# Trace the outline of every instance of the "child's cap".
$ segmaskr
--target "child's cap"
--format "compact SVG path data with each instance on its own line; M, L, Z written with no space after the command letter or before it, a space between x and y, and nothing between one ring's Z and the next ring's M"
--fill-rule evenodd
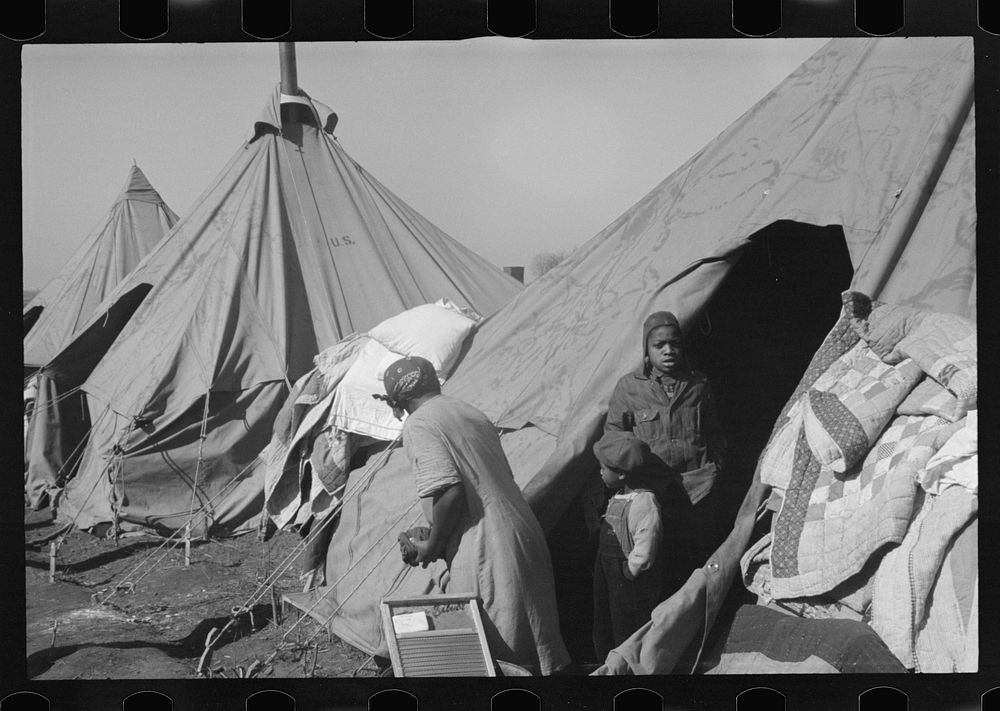
M673 313L666 311L658 311L649 315L645 320L643 326L643 343L644 347L652 330L659 327L664 326L675 329L680 333L682 332L679 321Z
M632 433L611 431L605 433L593 448L594 453L600 463L607 468L622 472L629 473L635 472L648 464L651 458L651 452L646 442L639 439Z

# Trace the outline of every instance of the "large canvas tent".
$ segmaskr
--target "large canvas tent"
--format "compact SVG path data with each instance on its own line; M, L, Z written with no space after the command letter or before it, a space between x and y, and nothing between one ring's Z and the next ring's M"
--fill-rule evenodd
M47 363L42 374L61 388L79 385L86 398L88 431L67 437L65 427L38 428L41 445L55 451L30 463L54 484L76 445L83 441L77 473L64 488L58 506L59 517L85 529L104 522L169 530L184 526L192 510L204 509L193 523L193 531L237 531L261 511L261 482L245 473L270 437L272 421L292 382L313 366L312 359L320 350L407 308L443 298L487 315L517 294L520 284L434 226L355 163L332 135L337 115L305 95L287 96L276 88L246 141L175 229L101 305L101 315L90 322L79 337Z
M648 312L674 310L698 347L717 356L703 368L719 380L734 442L746 441L751 468L782 405L838 314L841 291L851 287L883 301L975 317L976 293L973 49L969 38L833 39L769 94L620 217L493 316L481 328L444 390L483 409L498 427L516 478L556 546L568 505L597 468L589 449L601 432L608 399L617 378L640 364L639 326ZM382 596L423 593L440 570L405 567L394 552L396 535L420 515L404 452L396 448L385 461L353 471L327 555L324 586L292 597L341 638L370 653L386 652L376 602ZM750 533L741 527L680 593L662 636L682 651L714 613ZM747 490L751 474L735 472L738 498ZM748 500L751 528L757 500Z
M69 342L83 324L87 322L104 299L138 264L153 248L177 221L178 217L166 204L137 165L132 165L124 186L111 207L58 274L24 307L24 363L26 367L37 368L45 364Z

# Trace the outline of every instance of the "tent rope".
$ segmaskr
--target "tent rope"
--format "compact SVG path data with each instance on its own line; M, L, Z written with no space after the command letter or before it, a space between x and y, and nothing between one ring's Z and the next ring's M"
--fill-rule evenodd
M116 584L105 598L97 600L98 604L105 604L121 589L132 589L147 575L174 549L184 541L177 536L187 528L187 523L177 528L168 538L136 565ZM259 600L257 596L268 589L286 570L319 534L320 530L335 518L335 514L339 509L335 507L321 525L314 528L306 538L300 542L254 593L243 606L234 609L233 618L248 610ZM259 456L240 471L217 493L202 508L208 507L232 488L249 469L259 461ZM134 581L127 585L129 579L151 560L158 552L168 545L174 541L168 550L154 562L153 566ZM397 437L369 469L363 478L367 478L375 467L384 464ZM345 495L345 500L354 494L361 485L360 480L355 487ZM193 513L194 517L202 510ZM341 506L344 500L337 502Z
M130 419L124 433L112 448L112 457L110 461L114 463L114 475L112 479L111 505L112 513L112 526L109 533L117 544L121 532L120 525L120 500L117 492L121 490L121 496L123 500L125 495L124 466L124 449L123 445L135 430L141 418L137 415Z
M316 608L346 577L388 534L384 533L359 557L358 561L351 566L344 573L333 585L327 586L327 589L308 610L304 611L304 615L282 636L283 641L300 621L312 613ZM340 605L330 614L329 619L333 618L343 607L360 589L363 584L375 571L380 563L386 559L391 552L396 549L389 545L372 567L350 591L340 599ZM391 532L420 501L416 501L387 529L387 533ZM423 513L419 513L410 520L408 527L412 527L421 517ZM318 631L306 641L311 641ZM406 572L405 563L401 569Z
M332 523L346 502L354 497L357 493L378 470L384 465L396 443L401 439L398 435L370 466L366 470L346 493L330 507L322 519L286 556L272 572L271 576L264 581L249 597L243 605L236 609L241 612L247 611L262 598L267 591L291 566L298 558L320 534L324 528ZM348 487L345 483L330 493L334 495Z
M91 425L84 434L80 441L65 460L56 473L55 481L58 483L67 467L73 462L76 455L88 441L91 433L96 425ZM109 405L98 419L98 423L106 414L110 407Z
M116 545L120 537L120 500L117 492L121 490L124 499L124 468L123 463L124 455L116 446L112 451L112 458L108 461L112 473L109 477L112 483L112 488L110 500L112 515L111 527L107 533L108 537L113 538Z
M295 545L292 550L271 572L258 586L243 605L234 608L234 614L237 615L250 610L253 605L260 601L263 597L273 586L315 539L323 528L334 520L343 502L342 498L331 509L318 526L311 530L309 534ZM337 492L344 487L338 487Z
M175 548L183 542L183 538L177 537L186 530L187 523L179 527L155 549L131 569L120 582L113 586L112 591L104 598L99 600L94 596L98 604L104 604L114 596L118 590L126 588L132 589L147 575ZM233 486L239 482L242 477L257 462L256 458L239 472L205 504L206 508L217 499L228 493ZM154 564L151 568L132 583L127 584L128 580L165 546L171 543L171 541L175 541L170 547ZM192 515L197 515L200 511Z
M194 508L203 459L203 448L207 435L207 422L209 411L211 387L206 392L199 437L198 455L197 460L194 479L192 486L189 508L190 516L186 526L185 541L190 542L192 523L196 514ZM206 520L206 536L208 529ZM201 510L205 509L204 505Z
M53 554L57 553L65 539L76 529L79 518L85 509L96 489L98 485L108 473L110 468L114 466L117 460L118 454L113 454L102 470L100 475L96 477L94 482L72 520L64 527L65 531L57 540ZM120 444L123 438L120 438L118 443L113 446L113 452L120 452ZM100 418L103 418L110 408L107 408Z
M346 577L386 536L384 532L342 575L334 584L327 586L327 590L296 620L282 636L278 645L286 641L288 637L326 598ZM390 545L372 567L342 599L338 607L331 613L329 620L334 617L362 586L365 582L375 571L380 563L394 550ZM280 647L276 647L260 664L261 669L265 668L274 661L280 651ZM391 532L420 501L415 501L391 526L387 527L387 531ZM305 642L307 646L327 625L318 625L316 629ZM423 514L419 514L411 519L410 525L414 524ZM235 621L231 619L227 627Z
M367 468L343 497L336 501L318 525L314 526L308 535L304 537L249 597L242 606L232 608L231 617L219 632L210 632L206 644L205 653L209 654L215 644L237 621L240 615L250 612L252 608L274 584L320 534L323 529L332 523L346 502L352 498L366 485L368 480L386 463L396 444L402 439L399 434ZM279 650L275 651L264 664L271 662ZM402 519L415 506L416 502L399 518ZM346 483L333 492L345 489ZM359 557L358 562L371 550ZM345 577L354 566L344 573ZM283 642L287 634L281 638Z
M136 565L113 587L111 592L103 599L97 600L98 604L105 604L121 589L133 589L147 575L173 550L184 541L178 537L187 527L190 520L179 527L155 549ZM299 543L296 548L301 546L301 550L292 552L253 594L247 604L235 609L233 616L237 616L244 611L248 611L255 602L254 598L261 590L266 591L285 571L280 569L287 563L289 568L291 563L304 550L312 539L308 538L304 541ZM206 508L228 492L241 478L245 473L259 461L259 457L252 461L232 478L224 487L205 503L202 508ZM151 560L158 552L168 545L174 541L168 550L156 560L151 568L134 581L129 584L129 579ZM312 531L310 535L318 535L321 525ZM334 511L323 525L332 520ZM200 508L192 517L201 512Z
M50 409L76 394L77 392L82 390L82 386L76 386L64 392L57 395L53 398L49 400L41 407L35 409L44 410ZM37 395L35 401L37 404Z
M384 539L419 503L419 499L412 503L392 524L386 527L384 532L353 562L333 584L326 586L327 588L308 609L304 610L302 616L284 632L278 645L286 641L289 635L305 620ZM318 625L316 630L303 643L307 646L322 630L326 629L329 623L343 608L394 549L392 546L388 546L371 568L346 595L339 598L340 602L327 618L327 623ZM280 646L264 659L259 668L265 668L274 661L280 651ZM407 566L403 564L391 588L395 586L407 571ZM419 513L410 520L408 527L413 527L423 514ZM358 485L352 490L352 494L363 484L364 480L359 480ZM341 508L347 499L346 495L340 503ZM332 512L327 520L331 520L335 517ZM401 438L397 437L393 444Z
M124 439L128 435L129 430L126 431L113 446L110 454L100 476L96 477L94 483L80 507L71 522L71 526L75 527L78 520L90 499L96 490L97 486L116 466L120 461L123 455L123 451L121 445ZM111 505L115 505L113 500ZM113 477L107 477L112 479L113 482Z

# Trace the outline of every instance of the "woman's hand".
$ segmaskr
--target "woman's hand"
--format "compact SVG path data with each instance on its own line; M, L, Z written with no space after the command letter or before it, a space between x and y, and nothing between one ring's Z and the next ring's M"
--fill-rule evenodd
M416 555L413 559L412 565L420 564L423 568L427 567L429 563L435 560L439 557L431 548L430 541L422 541L411 539L411 543L415 547L417 551Z
M426 540L410 539L417 552L413 560L413 565L419 564L425 567L431 562L443 557L449 540L464 508L463 486L457 483L433 494L430 533Z

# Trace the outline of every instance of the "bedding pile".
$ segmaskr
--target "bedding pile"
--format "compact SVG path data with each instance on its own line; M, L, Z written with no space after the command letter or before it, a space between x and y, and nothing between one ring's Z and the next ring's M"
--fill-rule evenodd
M816 619L791 616L761 605L745 605L738 610L728 633L724 651L705 673L716 674L795 673L799 674L832 673L903 673L905 669L875 632L868 626L858 621L832 618Z
M289 526L303 527L333 508L342 495L354 455L362 448L377 449L399 437L403 420L396 420L390 408L371 396L383 392L382 376L387 366L403 356L418 355L428 359L435 367L442 384L457 361L467 340L482 319L479 315L443 299L437 302L418 306L389 318L363 334L353 334L315 356L315 368L297 380L276 420L271 441L260 456L265 465L265 513L280 529Z
M828 335L777 422L757 468L762 482L770 487L771 530L744 553L740 565L745 587L757 595L759 604L803 619L847 619L870 626L904 668L927 672L976 671L978 651L977 513L978 509L977 362L976 324L960 317L875 302L859 292L845 292L842 317Z

